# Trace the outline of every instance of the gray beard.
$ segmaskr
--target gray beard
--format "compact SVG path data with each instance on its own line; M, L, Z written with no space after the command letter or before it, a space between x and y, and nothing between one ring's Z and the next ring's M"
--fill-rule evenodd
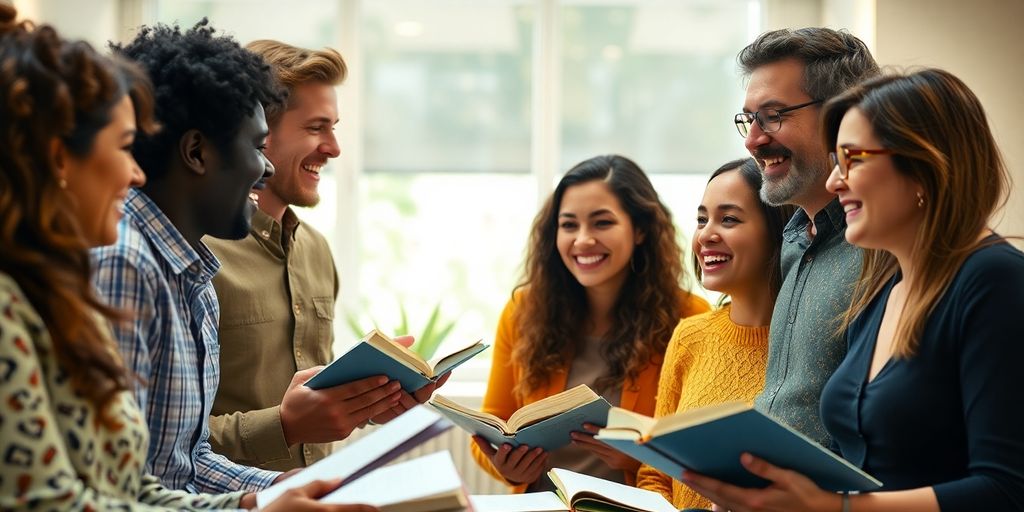
M780 206L790 204L795 204L794 200L810 192L817 184L817 175L812 169L798 169L792 161L790 170L785 176L778 178L773 178L763 175L763 182L760 192L760 196L762 200L772 206Z

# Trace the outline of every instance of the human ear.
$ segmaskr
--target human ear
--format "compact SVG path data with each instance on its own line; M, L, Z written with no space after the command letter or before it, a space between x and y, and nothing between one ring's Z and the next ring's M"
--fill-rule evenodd
M59 137L53 137L50 142L48 150L49 156L53 166L58 182L66 186L67 171L66 167L68 163L67 147Z
M201 132L195 129L190 129L183 134L179 140L179 154L186 168L197 174L202 175L206 173L206 164L203 152L208 142Z

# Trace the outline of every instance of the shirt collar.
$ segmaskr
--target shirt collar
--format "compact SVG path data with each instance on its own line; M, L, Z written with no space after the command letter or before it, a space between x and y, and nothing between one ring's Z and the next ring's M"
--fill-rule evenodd
M812 244L819 240L827 240L837 235L842 236L846 226L844 211L837 196L815 215L814 223L816 231L816 235L810 243ZM808 241L807 230L809 218L803 208L797 208L796 212L787 224L784 230L784 237L788 242L803 241Z
M299 227L301 223L292 209L287 207L280 222L257 208L254 212L251 223L251 233L259 243L276 254L283 255L287 253L295 239Z
M137 189L131 189L125 203L125 213L133 219L137 228L167 263L176 275L189 271L205 282L210 280L220 268L220 262L201 241L195 249L186 241L180 232L153 201L141 191Z

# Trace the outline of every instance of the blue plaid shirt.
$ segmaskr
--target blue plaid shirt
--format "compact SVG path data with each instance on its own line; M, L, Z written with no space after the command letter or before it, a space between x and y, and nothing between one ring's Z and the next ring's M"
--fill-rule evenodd
M130 312L132 320L114 326L115 335L128 368L138 376L135 391L140 406L146 413L151 436L147 469L170 488L199 492L255 491L269 486L279 473L236 464L213 452L209 443L208 421L219 381L218 303L211 280L221 264L203 244L193 249L151 199L140 191L131 190L125 205L125 216L119 224L119 238L115 245L93 249L94 279L101 296L112 306Z

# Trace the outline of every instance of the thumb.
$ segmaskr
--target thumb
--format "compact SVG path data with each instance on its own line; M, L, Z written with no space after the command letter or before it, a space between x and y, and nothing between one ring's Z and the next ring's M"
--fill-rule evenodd
M496 454L496 450L491 446L490 442L479 436L472 436L472 440L477 446L488 458L492 458Z
M403 335L399 336L395 336L393 339L394 342L407 348L411 347L414 344L415 340L414 336L408 335Z
M289 389L293 388L304 383L321 371L324 367L323 365L319 365L296 372L293 376L289 385Z

